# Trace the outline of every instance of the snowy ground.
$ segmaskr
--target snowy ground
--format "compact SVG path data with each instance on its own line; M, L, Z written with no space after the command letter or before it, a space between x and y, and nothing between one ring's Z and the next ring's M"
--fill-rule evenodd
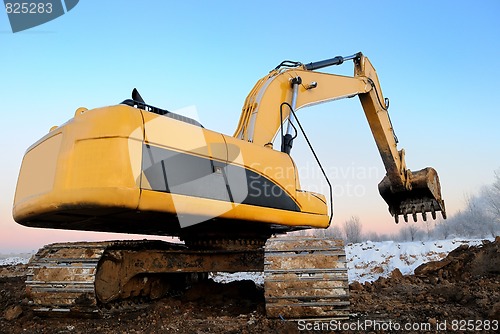
M6 265L23 264L27 264L29 260L33 254L34 253L19 253L17 254L0 254L0 266Z
M378 242L367 241L362 243L347 245L346 250L348 265L349 282L357 281L363 283L367 281L372 282L382 276L387 277L394 269L398 268L403 275L413 274L415 268L426 262L439 260L445 257L451 251L463 244L472 245L482 244L482 240L475 239L471 240L459 239L407 242L396 242L392 241Z
M440 259L444 257L452 250L463 244L472 245L478 245L483 241L476 239L452 239L433 241L401 242L388 241L382 242L374 242L368 241L361 243L346 245L346 251L348 267L349 282L359 281L361 283L373 281L382 276L387 277L396 267L404 274L412 274L415 268L423 263ZM233 274L217 273L212 275L213 279L219 282L227 282L237 280L249 279L253 280L258 284L263 284L264 279L262 273L239 273ZM10 265L18 263L27 263L33 254L29 253L17 254L0 255L0 265Z
M402 242L389 241L381 242L374 242L368 241L361 243L346 245L346 255L348 263L348 270L349 282L359 281L360 283L376 281L380 276L387 277L397 267L403 275L413 274L414 269L424 263L431 261L439 260L445 257L449 252L463 244L472 245L480 245L482 241L478 239L451 239L449 240ZM263 284L264 278L262 273L238 273L234 274L218 273L213 276L215 281L222 282L227 282L236 280L249 279L253 280L258 284Z

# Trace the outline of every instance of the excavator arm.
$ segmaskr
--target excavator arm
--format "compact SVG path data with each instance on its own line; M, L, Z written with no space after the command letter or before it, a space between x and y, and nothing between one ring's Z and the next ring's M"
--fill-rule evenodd
M398 150L396 137L388 113L388 105L384 99L376 71L368 59L361 52L348 57L338 57L308 64L286 61L281 64L256 84L246 99L234 137L265 146L270 146L278 133L283 133L281 150L289 154L293 140L292 132L294 117L289 108L283 108L284 102L295 111L303 107L358 95L387 173L383 180L379 183L379 192L387 203L391 214L397 222L400 214L407 221L410 213L415 221L419 212L426 221L426 213L430 212L435 220L437 211L441 211L444 218L446 218L445 206L441 196L439 179L436 171L429 167L412 173L406 166L404 149ZM318 72L314 70L329 66L342 64L346 60L354 60L354 77ZM284 125L288 119L288 126ZM283 129L287 127L285 135Z

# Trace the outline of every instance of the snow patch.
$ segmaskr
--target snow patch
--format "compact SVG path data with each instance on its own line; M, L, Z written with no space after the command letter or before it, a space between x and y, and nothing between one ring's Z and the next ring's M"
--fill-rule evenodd
M210 273L209 277L212 278L215 282L222 283L228 283L233 281L250 280L254 281L256 285L264 286L264 274L261 272L242 272L232 273L219 272L215 273Z
M12 257L0 258L0 266L12 265L21 264L26 264L28 263L31 256L31 255L28 257L24 257L16 256Z
M413 274L415 269L422 264L427 262L439 260L447 256L449 252L464 244L471 246L481 244L483 240L473 239L457 239L428 241L402 242L389 241L379 242L374 242L368 241L361 243L346 245L346 254L348 265L348 274L350 283L357 281L361 283L374 281L381 277L388 277L393 270L398 268L403 275Z
M464 244L470 246L482 244L482 239L465 239L455 238L457 239L428 241L400 242L391 241L377 242L368 241L355 244L350 244L346 246L346 254L348 269L349 284L355 281L362 283L375 281L380 277L388 277L393 270L398 268L403 275L413 274L415 269L422 264L427 262L440 260L448 255L448 253ZM212 273L210 277L217 282L226 283L238 280L253 280L257 285L264 285L264 273L244 272L239 273Z

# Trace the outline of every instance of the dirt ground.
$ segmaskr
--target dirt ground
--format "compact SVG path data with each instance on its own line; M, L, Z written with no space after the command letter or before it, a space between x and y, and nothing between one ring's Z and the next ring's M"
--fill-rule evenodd
M372 283L361 284L356 282L350 285L351 316L349 320L322 323L306 322L293 322L266 319L265 314L263 289L250 281L242 281L227 283L216 283L210 280L194 286L185 292L149 303L145 303L133 311L128 308L114 310L97 319L57 318L41 318L30 311L25 291L26 265L0 266L0 333L254 333L345 332L390 333L394 332L421 333L459 333L469 332L496 333L500 326L500 236L493 242L485 242L479 247L459 247L442 260L425 264L417 268L414 275L404 276L396 269L389 278L382 278Z

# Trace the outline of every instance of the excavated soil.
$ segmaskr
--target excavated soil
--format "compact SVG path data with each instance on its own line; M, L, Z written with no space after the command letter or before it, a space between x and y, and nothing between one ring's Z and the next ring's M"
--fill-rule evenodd
M184 292L149 303L137 304L135 310L119 305L99 319L68 318L43 318L31 313L25 291L26 265L0 266L0 333L246 333L270 333L331 332L340 328L345 330L336 332L361 332L384 333L400 332L415 333L446 333L469 332L496 333L500 319L500 236L493 242L485 241L481 246L459 247L441 261L427 263L417 268L414 275L404 276L397 270L393 271L390 278L381 278L372 283L361 284L357 282L350 285L351 299L351 318L340 323L300 323L266 319L265 314L263 289L250 281L242 281L227 283L216 283L210 280L194 286Z

